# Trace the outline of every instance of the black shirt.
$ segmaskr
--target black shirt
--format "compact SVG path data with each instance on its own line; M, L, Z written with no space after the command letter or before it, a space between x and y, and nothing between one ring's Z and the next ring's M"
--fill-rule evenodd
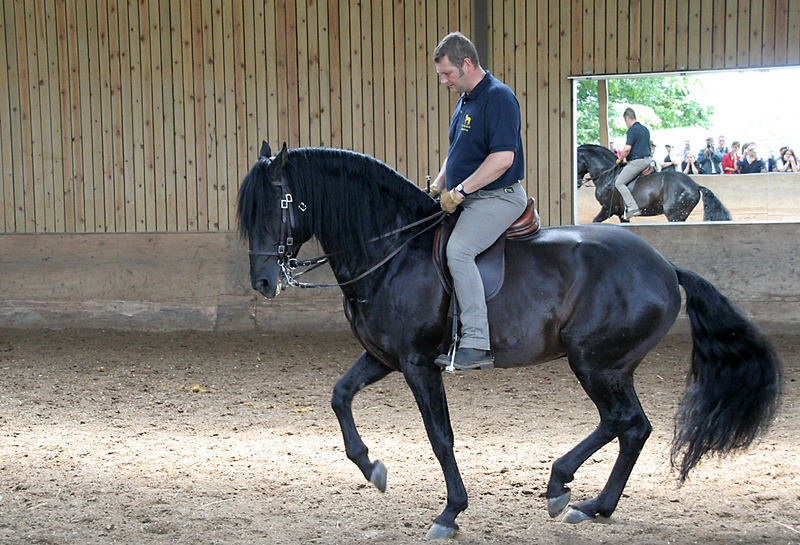
M627 129L626 145L631 145L631 151L629 152L628 159L633 160L651 156L650 139L650 134L649 130L637 121Z

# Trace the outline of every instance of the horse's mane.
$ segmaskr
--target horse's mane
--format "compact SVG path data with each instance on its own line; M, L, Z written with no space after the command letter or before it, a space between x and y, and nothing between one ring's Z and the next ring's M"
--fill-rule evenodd
M581 144L578 148L579 152L581 151L592 154L600 158L615 162L617 158L613 152L607 148L600 145L594 144Z
M288 151L286 178L292 192L295 206L302 202L307 206L305 213L295 209L295 217L299 225L309 234L314 233L329 252L344 249L363 247L366 240L401 227L434 213L438 207L435 201L409 180L387 165L369 156L351 151L320 148L301 148ZM238 202L239 232L245 239L253 228L261 228L280 211L277 205L279 189L271 184L269 160L260 159L246 176L240 188Z

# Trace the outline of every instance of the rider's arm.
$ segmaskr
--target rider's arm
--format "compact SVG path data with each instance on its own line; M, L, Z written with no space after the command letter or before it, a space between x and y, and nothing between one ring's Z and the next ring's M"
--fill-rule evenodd
M477 169L468 177L462 182L464 190L467 194L472 193L495 181L501 176L514 164L515 151L497 151L488 155Z
M619 157L616 162L621 163L630 152L633 146L626 144L622 149Z
M446 167L447 157L445 157L441 168L439 172L434 180L432 184L432 188L437 187L442 191L446 188Z

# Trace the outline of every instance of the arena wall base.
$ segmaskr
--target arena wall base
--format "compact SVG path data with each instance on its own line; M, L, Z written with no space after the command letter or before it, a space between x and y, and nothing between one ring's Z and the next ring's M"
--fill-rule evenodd
M303 328L326 330L348 329L339 289L288 289L272 300L266 300L250 288L247 248L234 233L165 234L26 234L0 235L0 328L101 328L149 331L199 330L207 331L252 329L270 331ZM800 283L797 278L800 259L795 249L800 227L791 223L739 224L738 223L709 224L631 225L624 227L644 238L676 265L694 270L704 276L765 330L792 333L800 326ZM333 279L328 268L310 273L310 282L328 282ZM682 313L673 331L688 331L688 322ZM301 255L308 256L321 252L313 243Z

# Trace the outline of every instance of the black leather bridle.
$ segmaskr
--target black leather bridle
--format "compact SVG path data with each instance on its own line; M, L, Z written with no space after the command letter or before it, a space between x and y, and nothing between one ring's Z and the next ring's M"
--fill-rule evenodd
M410 224L370 239L365 242L370 243L376 242L428 223L424 228L411 236L374 265L355 277L341 283L310 283L300 282L295 278L305 274L328 262L328 257L349 251L343 250L324 254L309 259L299 260L294 257L294 240L292 234L297 225L293 208L294 198L285 177L281 176L280 180L271 182L273 186L279 187L282 195L280 202L281 214L281 222L279 240L275 251L250 250L249 255L254 256L274 256L278 258L278 264L288 285L303 288L340 287L354 283L374 272L398 254L413 240L442 222L445 216L444 212L440 211ZM305 212L309 207L302 201L296 206L301 212ZM294 272L300 267L307 267L299 272Z

